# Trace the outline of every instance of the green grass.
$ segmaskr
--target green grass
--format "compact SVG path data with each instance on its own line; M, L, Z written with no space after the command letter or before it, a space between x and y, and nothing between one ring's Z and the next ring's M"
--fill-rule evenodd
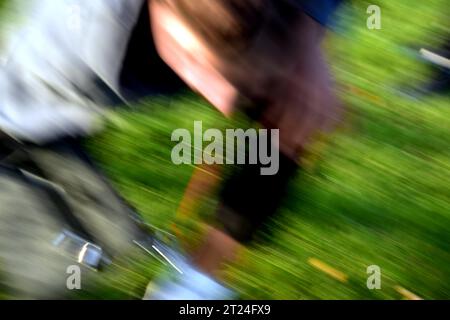
M229 285L238 291L242 298L255 299L399 299L403 297L393 289L397 284L426 299L450 299L450 110L448 97L437 96L416 100L400 95L396 89L425 81L430 70L405 48L412 45L439 44L432 21L448 29L448 6L445 0L421 1L374 1L382 10L382 30L371 31L366 28L366 9L369 2L355 1L340 12L343 19L338 33L330 35L325 43L339 88L339 92L347 108L346 126L333 135L313 168L300 172L293 183L278 216L269 226L270 233L261 233L251 247L247 248L240 262L227 268L226 275ZM170 140L171 132L177 128L192 128L194 120L203 120L204 127L233 125L200 99L190 94L181 97L152 99L132 110L118 112L117 121L109 123L107 130L90 140L88 146L122 193L147 220L165 229L174 221L176 211L193 168L189 166L174 166L169 155L174 144ZM156 261L124 258L103 279L91 297L108 298L140 297L148 281L165 269ZM348 281L343 284L308 264L308 258L316 258L348 275ZM377 264L382 269L382 290L368 290L366 286L366 267ZM205 206L202 214L208 219L212 213L212 203ZM200 236L195 228L186 228L188 235L194 239Z

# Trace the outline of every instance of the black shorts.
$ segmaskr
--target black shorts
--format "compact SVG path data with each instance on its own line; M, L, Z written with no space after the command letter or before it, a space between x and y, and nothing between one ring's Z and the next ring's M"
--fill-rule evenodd
M261 175L261 165L255 164L236 165L228 179L223 184L220 195L220 202L217 217L219 227L236 240L242 243L248 242L252 240L256 231L263 227L266 223L279 209L288 188L289 183L295 175L299 164L290 158L280 153L279 164L279 171L274 175Z

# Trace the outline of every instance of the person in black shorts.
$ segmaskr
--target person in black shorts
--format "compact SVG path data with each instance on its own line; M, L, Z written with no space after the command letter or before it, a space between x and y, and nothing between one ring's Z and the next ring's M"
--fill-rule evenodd
M223 166L217 165L202 167L195 171L179 210L189 215L193 204L219 185L220 192L215 224L209 227L204 242L189 261L185 274L173 280L160 280L150 284L146 299L187 299L232 297L231 293L213 279L225 263L233 259L241 245L249 243L256 233L277 211L285 194L289 182L302 162L302 157L309 144L319 135L332 129L339 119L340 107L333 93L331 80L320 47L330 17L341 1L304 1L298 0L276 1L211 1L168 0L155 2L150 5L151 18L155 18L152 28L157 49L164 60L190 87L201 94L226 115L239 110L266 129L279 129L280 138L275 152L279 152L279 171L273 175L260 175L261 164L237 166L230 176L223 178ZM172 31L182 28L193 36L181 38ZM182 25L172 29L173 20ZM201 282L203 286L199 288L196 284Z

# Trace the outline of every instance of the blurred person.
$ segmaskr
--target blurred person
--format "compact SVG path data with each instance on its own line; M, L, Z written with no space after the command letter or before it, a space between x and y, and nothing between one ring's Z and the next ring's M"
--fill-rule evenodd
M265 128L280 130L280 141L274 146L280 157L279 170L275 175L265 176L260 174L261 165L242 165L221 185L215 225L209 227L204 242L185 266L185 273L168 280L162 279L150 284L146 296L150 299L189 299L207 298L224 299L233 294L210 276L217 276L224 264L234 259L241 245L249 243L257 230L275 214L280 205L290 180L294 175L309 144L321 134L332 129L339 119L340 109L332 90L332 85L321 49L321 44L330 16L341 1L267 1L259 0L237 1L214 1L164 0L149 3L156 46L162 58L192 88L201 94L227 116L238 109ZM222 177L220 164L208 168L202 167L195 172L179 210L188 214L196 201L201 201L202 193L208 193Z
M0 119L2 155L2 167L15 166L45 177L66 191L73 214L79 218L86 236L94 235L95 243L109 247L113 253L124 253L136 233L135 226L127 220L128 209L93 164L87 160L81 149L79 140L97 131L100 118L108 107L130 102L154 94L174 94L189 87L200 94L227 116L240 110L267 129L280 129L280 170L274 176L260 176L259 165L243 165L222 186L216 225L211 226L203 244L190 259L177 254L184 271L173 278L155 281L150 286L145 298L158 299L221 299L234 297L217 279L216 275L226 262L234 258L240 246L252 240L254 234L278 208L290 179L294 175L308 146L321 132L331 130L339 115L339 107L332 91L332 85L320 46L328 19L340 1L266 0L154 0L90 1L76 0L56 1L43 0L33 6L26 24L11 43L9 54L0 74ZM45 284L49 286L60 286L60 264L50 267L51 259L46 259L46 277L42 277L24 257L37 248L29 246L35 237L28 233L29 240L6 263L22 287ZM0 197L5 205L1 214L10 218L16 216L18 198L22 214L38 213L49 209L41 195L39 207L33 203L30 194L38 194L4 174L0 178ZM186 192L186 200L210 188L216 182L203 179L197 171ZM8 245L7 233L2 233L1 245Z
M130 103L146 95L177 92L186 86L158 56L152 40L147 2L143 0L110 1L66 0L62 1L40 0L25 4L23 24L9 39L4 64L0 66L0 204L0 257L2 269L1 285L5 285L11 296L25 298L59 298L69 293L66 287L67 267L81 261L80 256L87 257L85 248L90 243L100 246L109 259L125 254L144 236L135 221L134 212L110 185L101 172L89 158L81 144L84 137L91 135L101 129L101 120L110 107ZM66 234L63 230L72 231L68 237L69 247L63 256L53 245L54 240ZM95 262L88 267L98 267Z

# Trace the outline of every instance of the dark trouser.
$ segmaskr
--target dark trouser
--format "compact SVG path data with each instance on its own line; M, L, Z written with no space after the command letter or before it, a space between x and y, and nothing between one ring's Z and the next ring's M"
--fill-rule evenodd
M67 268L72 265L78 265L77 260L56 249L53 242L63 230L69 230L88 241L102 247L107 255L112 258L129 252L134 247L133 240L142 238L142 233L132 218L133 212L114 191L101 174L83 153L77 140L67 139L47 146L24 146L7 155L4 151L0 164L0 284L12 297L27 298L61 298L70 293L65 285L68 277ZM87 283L88 275L93 273L83 270L83 288Z

